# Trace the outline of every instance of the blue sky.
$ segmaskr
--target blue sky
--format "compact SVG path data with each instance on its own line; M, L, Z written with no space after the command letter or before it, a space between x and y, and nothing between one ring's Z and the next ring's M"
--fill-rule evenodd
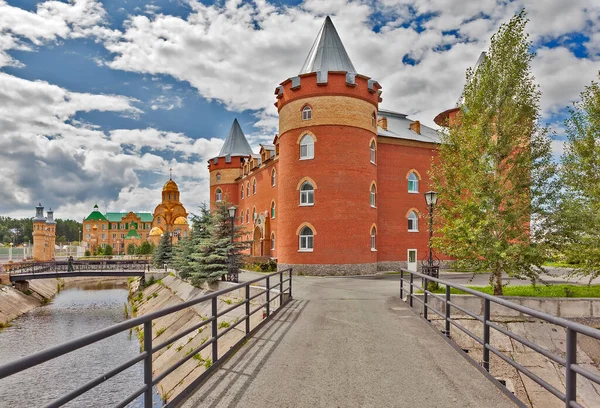
M153 210L171 166L182 191L182 201L191 211L208 198L206 160L216 154L235 117L239 120L252 145L271 140L277 131L277 113L273 106L273 89L282 81L297 74L326 15L331 15L357 71L378 80L383 86L383 108L402 112L431 126L437 113L453 106L460 96L466 68L474 64L496 28L524 6L531 20L528 27L537 55L531 67L543 92L542 105L544 118L559 136L554 145L556 156L562 151L562 124L567 107L596 76L600 65L600 4L592 0L481 1L465 3L460 0L269 1L153 1L129 0L125 2L84 0L58 2L0 0L0 142L4 147L0 152L0 215L29 216L38 200L55 208L57 218L82 218L96 202L105 210Z

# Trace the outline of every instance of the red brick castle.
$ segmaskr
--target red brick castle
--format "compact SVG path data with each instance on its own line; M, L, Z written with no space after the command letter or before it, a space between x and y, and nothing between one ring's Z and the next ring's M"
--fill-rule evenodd
M437 154L439 139L436 131L408 118L403 114L379 109L381 86L378 82L356 72L331 20L327 17L298 76L288 78L275 89L276 103L279 114L279 132L271 145L261 145L259 154L254 154L237 120L233 124L219 155L209 160L211 202L226 200L238 206L236 222L246 229L245 239L251 241L251 255L276 257L280 268L291 266L297 272L316 275L366 274L403 267L414 269L426 254L428 242L427 208L423 194L429 187L428 171L433 156Z

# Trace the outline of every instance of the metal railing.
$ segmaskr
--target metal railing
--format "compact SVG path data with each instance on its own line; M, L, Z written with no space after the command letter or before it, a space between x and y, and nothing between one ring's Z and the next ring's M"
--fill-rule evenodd
M132 259L130 260L104 260L66 261L34 262L21 263L9 270L11 276L36 274L54 272L80 272L91 271L100 272L123 271L135 270L138 271L144 271L151 262L147 259Z
M482 352L483 356L481 364L486 371L490 372L490 351L496 355L505 362L529 378L565 403L565 407L582 408L583 406L577 402L577 376L581 375L593 383L600 385L600 376L587 370L577 363L577 335L582 334L600 341L600 330L596 329L523 306L495 296L490 295L456 284L412 271L401 269L400 276L400 298L404 299L405 293L407 302L412 309L414 301L418 301L423 307L423 318L431 323L428 317L430 312L435 312L444 322L444 328L443 333L450 339L451 326L456 327L482 346ZM556 355L519 335L512 332L493 322L490 316L492 303L508 308L566 329L566 337L565 358ZM552 361L565 367L565 394L522 365L516 362L510 357L491 345L491 328L531 349ZM483 317L452 302L451 295L451 287L484 300L484 306ZM452 308L482 323L483 339L450 317ZM440 295L429 291L429 282L445 285L445 295ZM434 308L427 302L430 296L441 302L444 306L443 312ZM423 300L415 296L415 289L422 291ZM422 280L420 286L415 283L415 277ZM404 278L408 273L408 279Z
M144 408L151 408L153 387L187 361L210 345L212 349L212 365L166 406L175 405L183 400L187 393L203 381L245 341L267 321L292 299L292 269L290 268L258 278L142 316L130 319L79 338L0 366L0 380L115 335L143 325L143 350L139 355L50 403L46 407L58 407L65 404L138 363L143 361L144 371L144 384L116 406L124 407L143 394ZM160 344L152 346L152 324L154 320L207 301L211 301L211 316L198 324L174 335ZM211 325L211 338L153 378L152 370L152 355L185 336L209 324ZM243 322L245 322L245 335L220 357L218 351L218 340ZM218 312L218 297L240 289L245 287L245 300ZM218 319L239 307L245 307L244 315L219 333L218 328ZM266 310L266 315L260 323L251 330L250 325L250 316L261 310ZM265 281L265 290L250 296L250 286L261 281ZM250 301L264 294L267 301L251 310ZM272 312L270 303L279 298L279 307ZM278 282L271 286L271 278L279 276ZM278 288L279 292L275 297L271 297L271 292Z

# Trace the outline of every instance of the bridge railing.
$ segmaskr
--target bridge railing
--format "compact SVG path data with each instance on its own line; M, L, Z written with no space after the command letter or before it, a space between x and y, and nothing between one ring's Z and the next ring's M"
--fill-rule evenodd
M423 306L423 317L431 323L429 319L429 312L433 312L444 321L444 328L443 332L449 339L452 325L482 346L482 360L481 364L486 371L490 372L490 352L491 352L565 403L565 407L584 408L577 401L577 376L581 375L593 383L600 385L600 376L587 370L577 362L577 338L579 334L600 340L600 330L529 308L495 296L490 295L456 284L424 274L402 269L400 273L400 298L405 299L411 308L416 300ZM567 329L566 336L565 358L551 353L547 350L527 339L500 326L491 319L491 307L492 303ZM564 367L566 373L564 393L492 345L491 340L492 332L490 328L531 349L552 361ZM483 299L484 303L483 315L479 315L452 302L451 293L451 287ZM483 336L479 336L453 319L451 313L453 309L478 321L482 324ZM436 294L429 290L431 281L445 286L445 295ZM444 310L436 310L429 302L429 297L434 298L444 306ZM423 299L416 297L415 289L421 291ZM421 285L416 284L420 279Z
M143 362L144 368L144 383L117 406L124 407L143 394L144 408L151 408L153 403L152 396L153 387L187 361L210 345L212 349L212 365L182 393L169 403L175 405L185 398L186 392L202 382L236 351L240 346L292 299L292 268L276 272L203 296L142 316L130 319L68 342L0 366L0 380L115 335L143 325L143 350L139 355L52 402L46 407L58 407L65 404L138 363ZM174 335L167 340L155 346L152 343L152 324L155 319L175 313L206 301L211 301L211 315L200 323ZM211 338L154 377L152 355L185 336L207 325L211 325ZM245 335L223 355L218 354L218 340L242 323L245 323ZM243 288L245 291L245 300L218 312L218 297ZM218 334L218 319L240 307L245 308L244 315ZM251 330L250 325L250 317L261 310L265 311L262 321ZM250 296L250 286L265 281L265 290ZM251 301L264 294L266 302L251 309ZM271 303L278 299L280 304L276 310L272 310ZM272 290L278 290L277 296L272 296Z
M8 271L11 276L24 275L52 272L77 272L94 271L99 272L137 270L145 270L149 264L149 260L145 259L134 259L130 260L95 260L73 261L70 264L69 261L60 261L38 262L21 263Z

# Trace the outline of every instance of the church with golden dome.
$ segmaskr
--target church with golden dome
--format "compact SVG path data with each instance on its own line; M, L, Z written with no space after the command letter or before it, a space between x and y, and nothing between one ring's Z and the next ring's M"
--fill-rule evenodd
M164 185L162 191L162 200L156 207L153 213L145 212L108 212L102 213L96 204L93 210L83 221L83 235L82 245L91 252L96 252L99 247L106 248L109 244L113 249L113 254L125 254L130 243L139 246L144 241L148 241L157 245L164 234L169 234L174 243L189 235L189 227L187 219L188 213L180 201L180 190L171 175L169 179Z

